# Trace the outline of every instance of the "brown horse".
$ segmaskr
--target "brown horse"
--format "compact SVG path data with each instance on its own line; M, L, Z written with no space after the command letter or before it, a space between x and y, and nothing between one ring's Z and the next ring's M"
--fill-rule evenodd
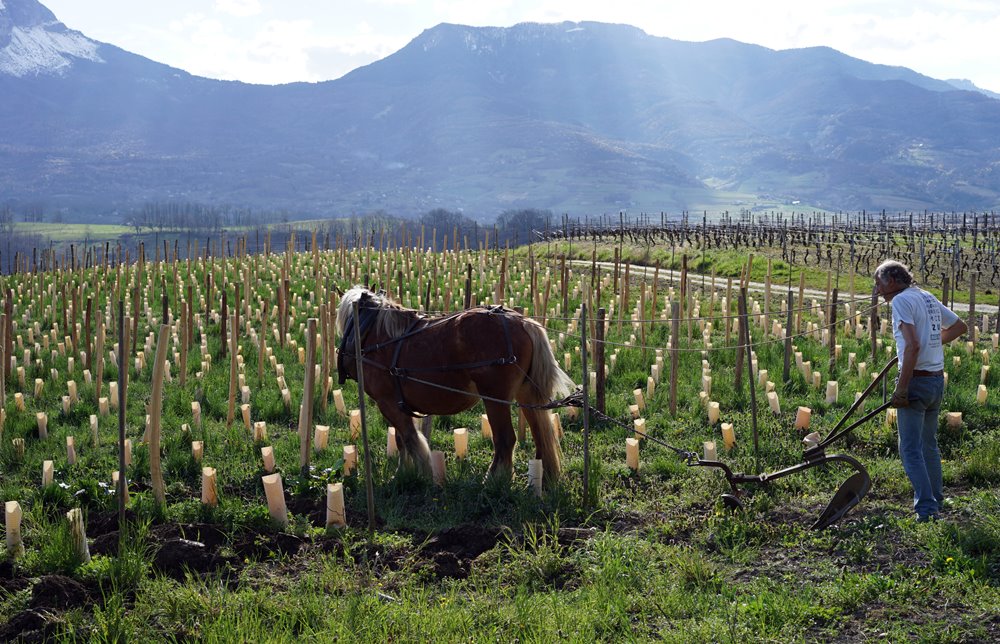
M439 317L429 317L402 307L385 296L357 286L343 294L337 313L337 329L342 338L338 369L341 382L348 377L357 381L353 306L358 303L365 391L375 401L388 424L395 427L401 465L415 466L423 475L430 475L430 451L425 437L413 427L415 415L450 415L469 409L482 400L493 431L494 453L488 475L512 472L512 455L516 440L510 412L510 401L518 401L531 429L537 459L542 459L546 484L555 482L560 473L560 448L547 412L534 407L569 393L575 384L558 366L544 328L536 321L501 307L477 308Z

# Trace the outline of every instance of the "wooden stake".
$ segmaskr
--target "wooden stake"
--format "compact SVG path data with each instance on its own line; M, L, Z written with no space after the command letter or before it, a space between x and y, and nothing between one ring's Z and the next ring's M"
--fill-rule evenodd
M229 391L227 413L227 427L231 426L235 417L236 395L238 387L238 366L237 362L238 352L238 339L236 331L236 322L237 318L235 314L231 318L233 328L230 334L230 339L231 347L229 352L230 356L230 376Z
M120 530L124 530L125 524L125 511L127 502L126 461L126 443L125 418L127 399L128 369L129 319L124 316L124 299L119 301L119 320L118 391L119 461L117 488L119 506L118 513Z
M366 422L366 412L363 365L361 351L356 351L356 364L358 388L359 407L361 419L361 430L364 453L367 504L368 508L368 528L370 534L374 532L375 526L375 513L374 500L373 477ZM361 347L360 324L354 324L355 342L355 347ZM359 303L355 301L353 307L353 315L355 320L359 320Z
M152 485L155 500L158 505L166 505L165 490L161 465L160 445L163 386L166 356L170 333L170 328L166 323L160 326L153 369L150 408L149 454Z
M315 383L315 357L317 318L309 318L307 321L305 374L302 403L299 415L300 461L301 476L307 477L309 473L309 467L311 447L311 430L313 414L313 406ZM360 343L356 346L361 347Z
M671 305L671 351L670 362L671 366L670 381L670 412L672 416L676 416L677 406L677 385L678 375L679 353L678 349L679 345L680 317L680 304L675 300Z
M590 409L589 404L589 381L587 339L587 306L584 302L581 311L581 361L582 365L583 429L584 468L583 475L583 503L585 511L591 507L589 476L590 465L589 426Z
M605 344L604 339L606 310L602 307L597 310L597 318L595 344L596 364L595 368L597 373L595 388L596 407L601 413L605 413Z

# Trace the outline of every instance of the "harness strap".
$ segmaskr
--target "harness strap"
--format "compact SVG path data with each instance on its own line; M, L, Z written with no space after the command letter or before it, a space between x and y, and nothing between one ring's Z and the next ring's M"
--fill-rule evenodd
M405 376L405 371L401 372L397 367L399 358L403 344L402 342L397 342L395 347L391 365L388 372L394 377L394 382L398 398L397 405L401 411L414 418L423 418L427 414L421 414L415 411L406 403L403 391L403 379ZM403 336L408 335L418 323L420 319L414 319L406 331Z

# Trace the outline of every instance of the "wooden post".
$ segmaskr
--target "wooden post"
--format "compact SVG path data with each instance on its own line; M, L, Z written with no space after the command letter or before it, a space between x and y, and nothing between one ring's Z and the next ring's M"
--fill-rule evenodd
M299 417L300 459L301 475L306 478L309 474L309 464L310 460L315 378L315 360L317 325L317 318L309 318L307 321L305 374L302 400Z
M768 257L767 264L767 269L765 281L764 300L763 331L764 336L770 335L770 318L771 296L772 268L772 259Z
M660 267L660 261L658 258L655 265L653 284L652 287L652 293L651 310L648 316L649 320L649 332L653 333L655 329L658 293L658 286Z
M725 329L725 345L729 347L731 338L731 320L730 316L731 308L732 278L727 278L726 301L726 305L725 309L721 311Z
M4 315L5 319L4 328L4 343L5 347L4 352L5 361L2 367L5 377L5 382L9 381L11 374L11 359L13 348L13 290L8 287L5 292ZM64 322L63 333L67 332L65 323ZM65 296L63 312L65 316Z
M670 349L671 353L670 358L671 369L670 378L670 412L672 416L676 416L677 402L677 387L679 355L678 354L680 325L680 303L674 300L671 304L671 345Z
M976 295L977 273L973 271L970 274L969 307L967 324L970 338L973 342L978 341L976 330Z
M800 275L798 297L798 303L797 305L799 310L796 313L796 318L795 328L796 332L800 332L802 328L802 320L804 305L805 270L800 270Z
M782 382L787 383L790 379L790 364L792 349L793 321L793 294L790 288L787 294L787 313L785 334L784 347L784 358Z
M118 382L119 470L117 493L119 506L118 507L119 524L120 530L124 530L125 522L126 496L127 485L126 478L126 426L125 422L127 397L126 392L128 380L129 332L129 321L124 314L124 299L119 299L118 351Z
M745 311L746 303L745 298L746 292L746 288L741 285L738 301L738 318L739 330L737 342L735 368L735 387L737 391L742 387L743 363L745 349L744 344L744 338L746 334L746 321Z
M834 287L832 291L832 300L828 309L829 359L829 373L832 380L835 377L836 369L836 347L837 325L837 316L838 288Z
M590 414L589 399L589 381L587 339L587 304L583 303L581 309L581 324L580 328L581 338L582 393L583 401L582 415L583 419L583 438L584 460L583 485L583 502L585 510L589 510L591 504L589 482L590 459L589 438L589 418Z
M682 253L681 264L681 274L679 288L679 295L680 313L686 317L687 317L687 286L688 282L687 277L688 270L687 263L687 255Z
M86 369L92 369L93 362L92 317L92 313L93 297L88 295L86 303L85 312L84 335L85 333L84 344L87 359L83 362Z
M170 328L166 323L160 326L153 368L150 407L149 451L150 469L154 498L157 504L162 506L166 504L164 484L161 465L160 443L164 372L170 332Z
M190 340L188 334L188 318L190 307L190 301L181 302L180 311L179 329L180 341L180 349L179 380L180 387L183 389L186 384L187 366L188 346Z
M236 317L234 313L232 320L233 331L230 334L231 349L230 350L230 376L229 391L227 413L227 427L231 426L234 420L235 414L236 394L238 382L238 367L237 363L238 351L238 345L237 334L235 333Z
M750 397L752 434L754 445L755 468L759 472L759 444L757 414L757 404L755 392L756 383L752 369L752 359L751 342L746 303L747 299L747 286L742 286L739 301L740 312L741 347L745 347L745 352L750 373L748 378ZM742 365L738 361L736 370L740 371Z
M6 340L7 313L0 313L0 410L6 409L6 367L10 365L7 357Z
M221 352L220 357L224 359L227 355L227 348L229 340L229 334L228 323L229 319L228 312L228 293L225 289L222 295L220 328Z
M373 487L373 476L367 431L363 363L361 350L356 350L356 365L358 388L358 399L360 415L362 440L364 452L367 506L369 523L368 523L369 534L374 533L375 523L374 492ZM360 325L354 323L355 347L361 348ZM359 320L359 305L356 300L353 305L353 315L355 320Z
M329 369L331 361L329 336L332 331L329 314L326 302L321 302L319 306L319 313L320 335L322 339L319 349L322 357L321 361L320 376L320 389L321 393L320 408L321 413L325 413L328 405L329 391Z
M471 263L467 263L466 268L465 296L464 301L464 309L469 310L472 306L472 267ZM533 310L534 308L534 301L533 303Z
M99 400L101 396L103 385L104 357L105 335L104 319L103 315L98 315L96 322L97 326L96 330L94 371L95 383L95 400Z
M265 304L262 318L260 332L258 339L259 343L257 359L258 361L257 367L258 373L258 388L263 387L263 374L265 361L266 351L267 325L269 312L269 308Z
M596 407L600 413L605 413L605 348L604 335L606 310L602 307L597 310L597 318L595 344L594 348L596 356L596 380L595 387Z
M878 292L876 286L873 290L871 300L870 327L870 351L873 368L875 364L877 345L876 338L878 331L879 318L878 305Z
M647 326L645 322L646 308L646 293L645 282L640 282L639 315L640 339L642 346L642 351L643 361L646 362L647 352L647 343L646 336Z
M568 281L569 270L566 261L566 257L564 253L560 259L560 283L562 307L562 316L569 316L568 305L568 296L569 292ZM617 290L617 281L615 287Z

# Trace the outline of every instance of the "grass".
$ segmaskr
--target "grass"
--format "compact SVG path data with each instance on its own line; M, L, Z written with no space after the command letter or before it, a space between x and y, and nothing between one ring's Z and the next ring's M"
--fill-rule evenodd
M878 420L859 428L841 449L862 461L873 476L873 491L844 520L825 532L807 529L849 472L831 466L748 489L744 512L732 514L718 499L728 488L717 470L688 467L674 455L645 440L638 474L624 465L626 429L604 421L591 424L591 507L583 507L583 423L562 412L564 473L560 485L536 499L525 483L526 460L534 453L529 440L517 445L514 481L483 481L492 453L490 442L478 434L480 407L436 422L431 446L448 454L447 482L441 489L396 470L396 459L385 456L385 421L368 407L378 528L368 535L365 488L358 475L344 477L341 446L350 441L347 419L317 404L315 422L331 426L330 450L314 453L309 477L298 475L297 406L305 373L293 346L272 347L293 395L292 411L282 405L270 362L257 384L257 347L244 335L240 341L253 419L266 421L292 518L286 531L276 528L266 510L259 447L239 421L227 428L228 362L220 357L219 327L202 312L203 334L213 367L198 380L198 333L187 385L180 387L175 366L163 400L165 507L156 506L149 489L149 449L141 441L152 366L131 371L126 426L135 446L129 477L131 527L119 536L109 475L116 468L115 419L99 416L100 446L90 445L89 416L98 413L95 385L84 380L79 355L71 371L67 356L41 349L25 370L26 385L39 376L47 381L38 399L13 379L7 391L26 391L27 409L20 413L9 402L0 448L0 494L24 507L25 557L9 561L0 549L0 624L24 616L34 601L31 589L44 575L65 574L82 584L87 598L55 609L41 633L52 639L249 641L528 640L651 640L691 641L863 639L969 641L996 639L998 625L989 617L1000 599L1000 511L995 465L1000 448L996 402L975 403L981 360L959 344L947 348L949 383L943 407L964 413L961 429L940 431L950 505L938 524L916 524L910 508L910 489L895 452L894 429ZM703 358L710 361L714 399L737 431L737 447L720 455L738 471L775 470L801 460L800 435L791 429L796 405L813 408L812 428L826 435L867 380L846 365L849 352L878 365L891 354L869 357L867 342L845 337L836 371L842 397L833 405L794 368L788 383L775 379L783 412L773 417L758 389L760 454L753 453L748 389L734 387L734 351L714 350L704 357L696 324L691 343L682 331L678 414L669 415L667 381L660 382L644 413L651 436L696 452L720 434L698 402ZM418 271L415 258L347 256L332 252L322 256L322 273L343 286L359 262L374 275L410 274L406 295L415 303L430 278L460 302L466 259L473 264L477 301L492 297L496 258L426 256ZM607 414L626 421L633 388L644 388L656 347L666 347L669 325L656 323L646 337L647 350L626 343L634 328L610 323L608 352L618 354L608 380ZM102 311L105 297L114 298L114 275L98 281L85 274L35 277L33 304L24 277L4 278L24 298L16 304L18 331L29 349L27 330L39 321L35 342L50 328L48 285L88 283ZM288 257L294 315L290 336L302 346L300 323L315 312L312 255ZM84 508L95 556L86 565L70 556L64 514L71 506ZM579 335L564 312L549 317L550 336L572 357L571 376L580 379ZM205 543L203 562L193 552L187 569L157 563L156 550L184 536ZM350 525L342 530L324 528L325 485L343 481ZM252 294L270 305L284 256L260 260ZM783 348L754 329L759 367L780 376ZM220 504L211 509L200 504L201 464L217 468ZM508 278L510 304L520 304L527 279L526 263L518 256ZM806 336L795 345L828 379L826 347ZM451 428L470 427L470 458L453 458ZM232 260L215 265L215 284L240 279L246 267ZM61 398L72 375L82 399L67 415L61 412ZM201 401L204 423L184 434L192 399ZM41 461L55 460L55 484L40 489ZM68 466L64 450L66 435L76 436L79 463ZM189 278L196 299L207 294L200 264ZM35 411L49 412L49 437L38 439ZM342 387L348 410L359 405L353 381ZM191 440L205 441L203 464L191 458ZM156 315L140 317L140 350ZM725 345L724 330L716 323L711 340L717 348ZM12 438L25 438L24 459L14 454ZM155 267L146 266L146 276L158 284ZM611 286L602 289L605 305L614 294ZM541 260L541 273L559 265ZM117 372L106 364L106 383Z
M67 242L81 242L88 240L92 243L108 241L115 241L123 235L130 233L134 230L126 226L111 224L78 224L56 223L22 223L14 223L14 232L20 234L37 234L50 241L58 243Z

